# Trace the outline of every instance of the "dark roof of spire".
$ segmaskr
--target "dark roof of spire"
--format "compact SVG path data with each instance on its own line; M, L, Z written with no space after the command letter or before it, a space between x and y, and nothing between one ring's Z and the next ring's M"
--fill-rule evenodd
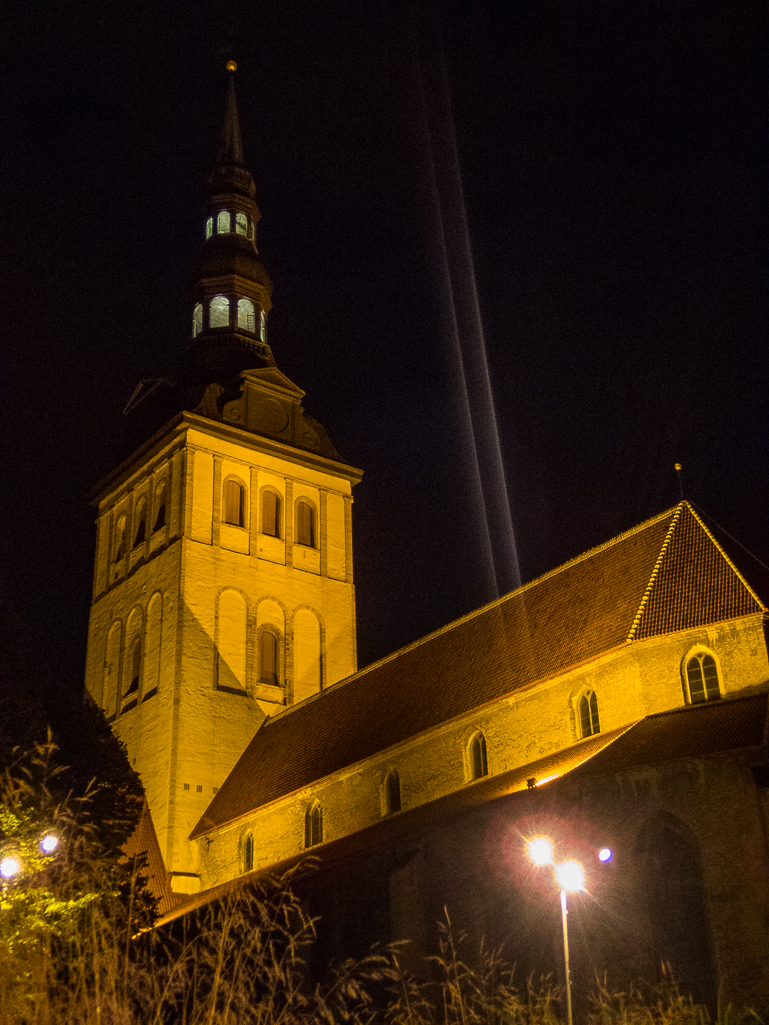
M222 133L221 146L219 156L219 163L225 165L231 165L244 166L244 157L241 132L237 108L234 81L234 73L230 73L228 94Z

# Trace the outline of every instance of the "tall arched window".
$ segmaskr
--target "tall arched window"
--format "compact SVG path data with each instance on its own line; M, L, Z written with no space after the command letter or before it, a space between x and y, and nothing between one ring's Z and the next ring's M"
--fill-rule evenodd
M248 236L248 218L246 214L241 212L236 212L236 233L243 236Z
M163 481L156 491L155 496L155 509L156 507L155 521L153 527L153 532L163 528L166 524L167 484Z
M319 803L316 802L307 808L305 816L305 847L309 848L322 842L323 838L323 832L322 809Z
M244 839L243 844L243 871L248 872L252 871L254 866L254 839L253 834L249 833Z
M645 848L646 897L654 947L654 961L658 971L661 965L669 965L683 992L699 1003L707 1003L713 999L713 971L705 895L695 840L687 838L674 824L660 823L650 829L642 841Z
M206 239L210 238L213 232L213 216L209 216L206 221L205 234Z
M142 498L139 503L137 513L137 527L133 547L135 548L145 543L146 537L147 503L146 498Z
M115 530L114 547L114 561L118 561L124 557L126 553L126 535L127 523L125 515L121 515L118 519Z
M209 327L214 328L229 327L229 300L226 296L218 295L211 299L209 310Z
M220 211L217 216L217 233L229 233L231 230L231 216L229 211Z
M255 332L255 312L253 303L249 300L245 298L241 298L238 302L238 327L251 332Z
M275 537L280 537L279 520L280 503L278 497L273 491L265 489L262 493L262 518L261 533Z
M275 686L279 686L278 661L278 637L269 630L265 629L261 632L259 640L260 683Z
M591 691L585 694L580 698L578 706L580 733L581 738L588 737L600 732L600 727L596 693Z
M141 668L141 637L135 637L132 642L130 656L130 674L129 685L126 691L126 694L137 692L139 687Z
M223 520L226 523L241 527L244 527L245 497L245 487L232 477L225 481L223 498L224 512Z
M386 814L392 814L401 810L401 794L399 774L397 770L392 770L388 775L385 781L385 804Z
M315 546L314 511L312 506L309 502L302 500L298 500L296 508L296 539L297 543L311 547Z
M472 739L469 750L470 771L472 780L481 778L488 775L486 743L483 734L477 733Z
M203 326L203 308L201 303L197 303L194 309L193 316L193 337L197 337L201 333Z
M689 658L686 664L686 674L690 700L693 703L699 703L720 698L720 690L717 665L713 656L705 652L699 652Z

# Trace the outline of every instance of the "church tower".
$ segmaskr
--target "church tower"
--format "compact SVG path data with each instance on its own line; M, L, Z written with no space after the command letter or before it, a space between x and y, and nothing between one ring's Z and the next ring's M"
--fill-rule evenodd
M232 73L219 158L208 182L200 255L191 286L191 335L179 384L137 391L130 405L155 428L145 427L143 443L98 486L95 566L86 673L86 688L107 717L141 777L174 891L192 893L200 887L195 847L187 841L192 829L265 718L322 690L357 670L351 528L352 487L363 474L342 461L320 424L303 411L303 392L277 368L265 331L273 286L256 250L256 226L260 217L253 179L245 165Z

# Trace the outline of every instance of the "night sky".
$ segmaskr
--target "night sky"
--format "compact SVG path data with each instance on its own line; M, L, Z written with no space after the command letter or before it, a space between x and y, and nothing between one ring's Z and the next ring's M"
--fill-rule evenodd
M0 163L3 388L0 597L22 615L45 658L74 686L82 679L95 536L87 493L113 463L127 424L121 412L139 380L167 373L190 332L187 274L203 236L202 187L215 159L227 84L224 62L233 56L247 159L259 184L259 250L276 283L267 334L279 367L307 392L305 403L349 462L366 472L355 492L354 533L361 666L495 597L493 565L503 590L514 570L499 477L488 476L495 449L488 410L477 406L485 349L521 578L526 581L674 504L680 495L673 463L681 462L684 494L767 563L769 556L766 321L767 43L764 5L682 0L518 0L424 4L353 2L44 2L4 7ZM482 494L489 514L493 561L489 561ZM467 417L464 381L475 407Z

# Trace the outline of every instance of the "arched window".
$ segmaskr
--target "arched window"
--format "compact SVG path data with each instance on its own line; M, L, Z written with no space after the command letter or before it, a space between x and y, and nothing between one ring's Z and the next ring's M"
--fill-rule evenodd
M600 726L596 694L592 691L582 695L579 701L578 706L580 735L582 738L591 736L600 732Z
M279 520L280 504L278 496L272 491L265 489L262 493L262 516L261 533L275 537L280 537Z
M229 300L226 296L218 295L211 299L209 310L209 327L214 328L229 327Z
M279 686L278 663L278 637L268 629L261 631L259 642L260 683L273 686Z
M401 795L399 774L397 770L392 770L388 775L385 781L385 804L386 814L392 814L401 810Z
M648 831L642 841L645 851L646 898L654 948L654 961L659 971L661 965L669 965L683 992L693 997L696 1002L706 1004L713 999L713 968L709 937L705 894L695 840L686 836L672 823L659 823Z
M122 559L126 553L126 519L125 515L121 515L118 519L116 526L114 542L114 561L116 562Z
M231 217L230 212L225 210L226 211L220 211L217 216L217 233L229 233L231 230Z
M166 524L167 485L164 481L158 488L155 494L155 506L156 510L155 521L153 527L153 532L163 528Z
M130 676L129 685L126 691L126 694L137 692L139 687L141 668L141 637L135 637L131 645L130 660Z
M305 816L305 847L309 848L323 842L323 832L322 809L319 803L316 802L307 808Z
M252 871L254 866L254 841L253 834L249 833L244 839L243 844L243 871L248 872Z
M266 341L266 315L264 310L260 310L260 323L259 336L261 341Z
M705 652L698 652L688 659L686 666L686 677L691 703L699 703L720 698L720 690L717 665L713 656Z
M252 302L245 298L241 298L238 302L238 327L251 332L255 332L255 310Z
M224 513L223 519L225 523L241 527L244 527L245 497L245 487L235 479L230 478L225 481L223 497Z
M486 743L483 734L477 733L473 738L470 744L469 755L471 779L474 780L484 777L488 774Z
M296 540L298 544L314 547L315 539L314 509L310 503L303 500L298 500L296 508Z
M133 548L138 547L144 543L146 539L147 504L146 499L142 498L138 506L137 519L137 526Z
M236 212L236 233L243 236L248 236L248 218L246 214L241 212Z
M213 216L209 216L206 221L205 234L206 239L210 238L213 232Z
M201 303L197 303L194 309L193 316L193 337L197 337L201 333L203 326L203 308Z

